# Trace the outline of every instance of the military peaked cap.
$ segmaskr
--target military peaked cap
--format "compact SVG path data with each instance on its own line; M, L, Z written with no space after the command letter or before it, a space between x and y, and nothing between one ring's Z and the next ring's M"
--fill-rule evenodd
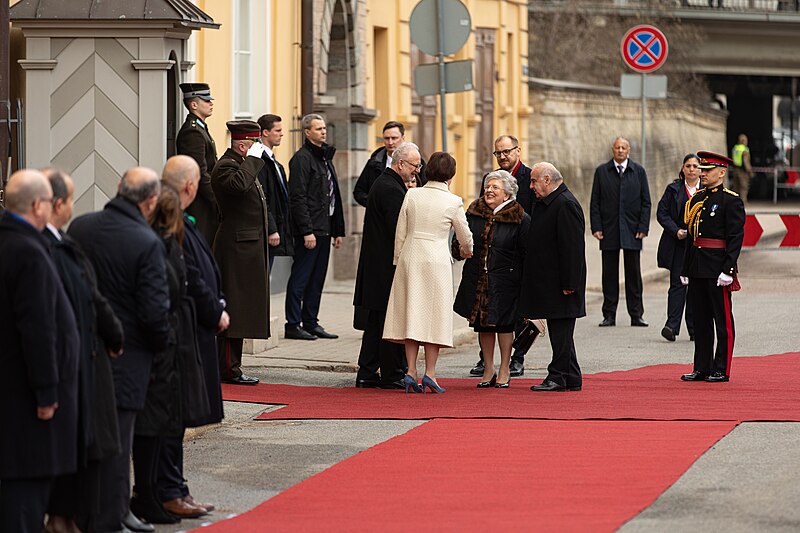
M183 99L200 98L206 101L210 101L214 99L211 95L209 85L205 83L183 83L179 86L183 94Z

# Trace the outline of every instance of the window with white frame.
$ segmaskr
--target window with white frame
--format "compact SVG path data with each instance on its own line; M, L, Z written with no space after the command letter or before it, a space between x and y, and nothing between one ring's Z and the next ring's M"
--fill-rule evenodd
M252 118L251 75L252 42L251 13L251 0L235 0L235 11L234 15L235 25L233 39L233 62L234 70L232 80L233 84L232 91L234 98L234 113L237 118Z

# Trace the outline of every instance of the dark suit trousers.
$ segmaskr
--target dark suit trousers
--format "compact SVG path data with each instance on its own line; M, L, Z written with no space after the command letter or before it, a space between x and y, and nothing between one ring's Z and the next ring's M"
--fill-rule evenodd
M74 516L76 523L81 531L94 531L99 502L99 461L89 461L87 465L80 467L77 473L56 477L53 485L47 514L68 517Z
M7 533L42 533L44 526L44 516L47 510L53 478L33 478L31 479L4 479L0 481L0 532Z
M217 337L218 354L220 373L220 378L224 380L241 377L242 373L241 367L243 344L243 339L239 338L223 337Z
M694 370L708 374L718 371L729 376L735 337L735 330L732 309L731 294L727 288L716 286L717 279L695 278L690 278L688 289L688 297L694 309L694 328L695 337ZM716 351L714 349L714 340L715 332L717 343Z
M562 319L547 319L547 325L553 353L552 360L548 367L548 379L560 385L570 387L582 386L582 376L580 367L578 363L574 341L575 318L564 318Z
M359 358L359 369L357 379L376 380L379 367L382 384L386 384L403 379L405 372L405 354L404 345L383 340L382 335L387 311L368 310L369 315L363 337Z
M108 531L116 531L121 529L121 521L127 514L129 510L131 492L130 487L130 479L131 457L133 442L134 428L137 411L117 408L117 412L119 424L121 452L117 455L101 461L100 470L100 504L96 530L103 532Z
M641 252L637 250L623 250L623 257L625 281L625 289L627 309L631 318L641 318L644 314L642 297L643 287L640 265L640 258ZM604 300L602 307L603 316L615 319L619 298L619 250L602 250L602 281Z
M665 325L673 331L677 336L680 332L681 320L685 310L686 325L689 335L694 335L693 309L687 297L687 287L682 284L680 280L680 276L683 260L682 254L675 254L670 269L670 286L668 291L667 312L667 320Z
M304 247L304 240L301 236L295 239L295 253L290 276L287 283L285 307L286 322L288 327L295 327L301 324L305 330L313 329L317 327L322 292L329 262L331 243L331 237L316 237L316 247L310 250Z
M167 436L163 438L158 470L158 499L162 502L184 497L189 495L189 491L183 476L183 437L185 431L178 437Z

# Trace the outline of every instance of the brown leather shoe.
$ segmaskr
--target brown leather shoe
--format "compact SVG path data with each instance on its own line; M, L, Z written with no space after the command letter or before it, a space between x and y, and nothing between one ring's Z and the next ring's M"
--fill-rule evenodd
M206 510L206 512L210 512L215 510L215 505L208 503L200 503L194 500L194 498L190 495L188 495L183 498L183 501L191 505L202 508Z
M177 498L161 503L166 511L180 518L198 518L206 515L207 511L203 508L198 506L192 505L186 502L181 498Z

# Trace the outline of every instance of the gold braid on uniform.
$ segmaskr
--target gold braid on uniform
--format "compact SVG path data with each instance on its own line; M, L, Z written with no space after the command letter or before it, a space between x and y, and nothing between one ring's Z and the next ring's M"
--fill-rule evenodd
M700 219L700 215L707 197L705 197L700 201L691 206L692 198L687 201L685 208L684 221L687 225L688 231L693 238L697 237Z

